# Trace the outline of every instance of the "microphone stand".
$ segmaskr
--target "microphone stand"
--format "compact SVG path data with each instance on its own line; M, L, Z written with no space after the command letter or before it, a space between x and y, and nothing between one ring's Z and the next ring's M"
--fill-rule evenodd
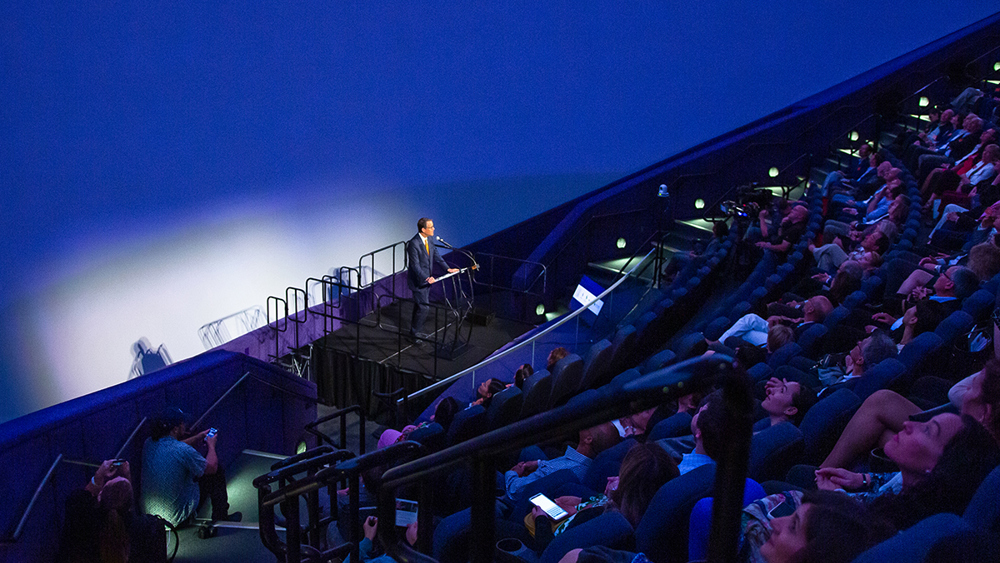
M465 293L461 280L455 281L461 273L468 273L470 294L474 292L474 287L473 271L480 268L471 252L456 248L437 236L437 241L450 250L456 251L467 257L471 263L469 267L460 269L452 281L453 290L455 293L456 305L452 305L445 292L445 298L456 319L455 332L450 346L442 345L438 355L452 360L464 352L471 338L471 325L465 342L460 342L460 333L461 327L472 308L473 297Z

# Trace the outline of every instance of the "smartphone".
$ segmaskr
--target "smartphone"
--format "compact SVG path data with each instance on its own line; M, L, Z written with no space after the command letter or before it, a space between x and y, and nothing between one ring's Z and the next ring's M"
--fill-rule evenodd
M404 527L411 523L416 523L418 515L418 503L415 501L396 498L396 525L399 526Z
M568 516L568 513L543 494L539 493L530 498L530 502L541 509L552 519L558 521Z
M126 463L126 460L122 459L117 459L112 462L112 467L120 467Z
M773 507L767 514L772 518L777 518L790 516L796 511L792 503L786 500Z
M214 437L217 433L217 429L213 427L209 429L205 437L206 441L208 439L206 438Z

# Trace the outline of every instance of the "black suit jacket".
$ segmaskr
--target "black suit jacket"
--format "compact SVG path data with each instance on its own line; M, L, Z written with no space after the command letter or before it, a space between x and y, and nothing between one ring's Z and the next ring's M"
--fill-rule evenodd
M450 268L440 255L432 240L428 240L430 254L429 256L419 233L407 242L406 249L408 264L408 273L407 277L408 285L411 290L427 288L430 284L426 282L427 277L432 277L433 264L436 263L446 270Z
M979 143L979 134L969 134L948 144L951 150L950 157L956 161L959 160L969 154Z

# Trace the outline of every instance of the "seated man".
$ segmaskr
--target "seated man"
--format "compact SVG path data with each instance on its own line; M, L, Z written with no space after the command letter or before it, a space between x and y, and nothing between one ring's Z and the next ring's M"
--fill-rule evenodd
M766 385L766 397L760 406L768 413L768 417L761 420L753 427L756 432L784 422L791 422L797 426L810 408L817 400L816 392L812 388L797 382L790 382L786 379L771 378Z
M788 253L805 233L810 211L804 206L798 204L790 207L789 213L780 221L776 234L773 228L769 230L766 222L769 214L766 209L760 211L759 220L761 235L765 240L756 243L757 247L782 254Z
M212 520L238 522L243 518L240 512L228 513L229 508L225 476L216 454L217 435L209 436L207 430L187 437L187 415L177 408L168 408L163 414L152 422L152 434L143 445L142 494L145 512L161 516L175 526L186 522L193 517L203 502L210 498L212 505ZM193 446L204 443L208 452L203 457Z
M979 288L980 280L971 269L961 266L952 266L948 268L943 268L940 274L930 288L923 285L933 276L922 269L915 270L907 280L900 286L899 293L908 297L912 302L927 298L944 304L949 313L959 308L962 301L973 293Z
M596 455L620 441L619 433L610 422L579 431L579 439L576 448L568 446L563 456L549 460L539 460L520 462L505 473L503 477L506 498L515 502L519 500L522 489L529 484L545 476L563 469L569 469L582 480Z
M916 337L925 332L934 331L938 325L947 315L945 306L938 302L923 298L907 309L902 317L897 319L888 313L882 312L872 315L873 320L884 325L890 332L891 336L897 343L897 347L900 351ZM873 330L877 327L871 326L869 329Z
M814 323L822 322L833 309L831 302L824 296L816 296L806 300L802 307L803 318L800 322L784 317L770 317L766 320L755 314L745 315L739 319L720 337L719 341L734 349L739 346L739 342L728 343L728 339L736 337L749 344L760 347L767 343L768 329L772 324L793 322L795 325L793 329L797 338Z
M694 443L694 449L680 457L678 468L681 475L705 465L714 463L728 443L724 427L724 403L721 391L716 391L704 397L690 422L691 437ZM682 438L668 438L657 442L676 457L679 453L674 446L690 439Z
M824 387L818 394L819 398L832 393L834 387L849 383L853 384L852 380L862 377L868 367L873 366L886 359L896 357L897 349L895 342L885 333L877 330L857 343L844 359L844 365L820 370L818 376Z
M888 247L890 242L883 232L873 229L871 233L865 236L856 249L848 253L840 239L834 239L834 242L828 243L819 247L810 244L808 248L815 258L818 268L826 272L835 272L845 261L852 260L857 261L872 260L870 255L874 254L880 257Z

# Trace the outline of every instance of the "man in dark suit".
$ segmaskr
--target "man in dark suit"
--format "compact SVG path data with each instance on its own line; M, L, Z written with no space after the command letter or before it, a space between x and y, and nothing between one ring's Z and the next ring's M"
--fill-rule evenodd
M457 272L457 269L449 268L447 263L442 259L433 242L435 228L432 220L428 218L422 218L417 221L418 233L407 242L406 248L408 263L408 270L407 281L414 300L414 307L411 319L410 336L417 340L427 336L420 333L429 311L429 301L430 287L435 281L433 275L433 264L437 263L440 267L451 273Z

